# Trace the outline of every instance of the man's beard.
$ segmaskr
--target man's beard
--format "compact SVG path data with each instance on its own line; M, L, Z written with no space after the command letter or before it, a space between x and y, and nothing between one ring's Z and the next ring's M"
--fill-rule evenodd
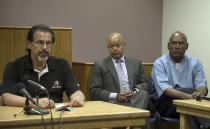
M47 60L49 56L45 57L38 56L38 61L42 62L47 61Z
M49 52L45 51L43 51L39 53L38 56L38 61L44 62L42 61L47 61L47 60L49 56Z

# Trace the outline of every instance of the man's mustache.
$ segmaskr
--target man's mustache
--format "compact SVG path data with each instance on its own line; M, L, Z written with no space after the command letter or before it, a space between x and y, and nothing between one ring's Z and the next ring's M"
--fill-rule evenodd
M43 53L44 54L45 54L49 55L49 52L44 50L40 52L39 51L39 55Z

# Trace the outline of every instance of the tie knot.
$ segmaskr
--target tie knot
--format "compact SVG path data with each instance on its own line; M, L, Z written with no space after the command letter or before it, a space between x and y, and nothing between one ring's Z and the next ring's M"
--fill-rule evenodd
M120 63L124 61L120 59L118 60L114 61L117 63Z

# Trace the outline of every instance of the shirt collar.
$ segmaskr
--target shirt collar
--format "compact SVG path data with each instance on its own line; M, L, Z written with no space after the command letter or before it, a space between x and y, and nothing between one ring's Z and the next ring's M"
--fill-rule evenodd
M45 68L41 71L38 70L34 68L34 71L39 73L42 74L49 72L48 66L46 62Z
M33 70L33 67L31 57L29 53L26 57L26 65L27 69L32 70Z
M111 57L113 62L115 63L116 61L121 60L121 62L125 62L125 60L124 55L119 59L115 59Z
M27 69L32 70L34 70L31 58L30 54L29 53L26 57L26 62L27 66L26 64ZM47 63L46 64L48 68L48 71L54 70L55 68L55 67L52 61L52 57L50 55L48 59L47 58Z
M184 55L183 59L178 63L180 64L184 63L186 59L186 55ZM166 57L170 59L169 60L175 64L176 64L172 59L169 54L166 55L169 57Z
M50 55L47 61L49 71L54 70L55 69L55 65L53 64L56 63L52 61L53 56L52 58Z
M45 68L41 71L38 70L34 68L34 71L37 72L39 81L41 77L41 76L48 72L49 72L47 62Z

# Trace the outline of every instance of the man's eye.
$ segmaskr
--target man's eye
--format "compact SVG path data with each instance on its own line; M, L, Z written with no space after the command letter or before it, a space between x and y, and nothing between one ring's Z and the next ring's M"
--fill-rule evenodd
M39 41L39 44L43 45L44 43L45 42Z

